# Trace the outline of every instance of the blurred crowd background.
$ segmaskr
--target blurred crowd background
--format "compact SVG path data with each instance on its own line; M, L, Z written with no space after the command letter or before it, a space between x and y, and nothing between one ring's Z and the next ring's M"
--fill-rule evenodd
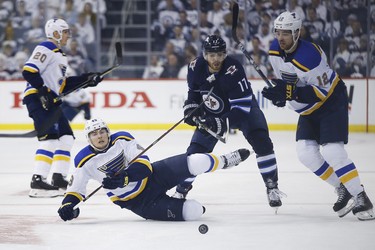
M231 7L232 1L224 0L61 0L0 0L0 80L11 80L22 79L21 71L23 65L36 45L45 40L44 25L49 18L62 18L69 23L71 30L71 38L68 45L63 49L67 55L70 68L69 74L73 75L93 71L102 71L114 64L115 56L114 44L119 41L123 44L124 64L111 74L113 78L165 79L170 78L185 79L189 62L201 53L201 42L208 34L220 34L227 43L228 53L242 62L249 78L260 78L233 40L231 32L232 18ZM274 39L272 32L273 20L281 13L286 10L298 12L303 20L301 35L303 39L317 43L325 52L332 67L343 77L375 77L375 0L239 0L240 11L237 35L250 53L254 60L268 77L272 77L273 73L268 61L268 50L270 42Z

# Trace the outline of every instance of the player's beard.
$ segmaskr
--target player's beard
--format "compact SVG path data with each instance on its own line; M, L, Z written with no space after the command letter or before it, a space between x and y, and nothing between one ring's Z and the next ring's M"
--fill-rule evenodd
M220 70L222 66L222 62L216 61L214 62L209 64L210 70L210 71L215 72L221 71Z

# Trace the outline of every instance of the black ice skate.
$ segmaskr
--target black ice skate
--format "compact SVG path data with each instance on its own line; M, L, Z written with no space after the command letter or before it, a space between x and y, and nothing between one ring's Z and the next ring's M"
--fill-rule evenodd
M227 169L237 165L248 158L251 153L249 150L245 149L240 149L233 152L220 156L223 159L225 163L223 169Z
M184 187L180 185L177 185L176 190L176 192L171 196L174 198L181 199L185 199L188 193L192 188L194 186L190 185L189 187Z
M53 173L52 178L52 182L51 180L52 185L57 186L59 189L59 195L62 196L63 196L66 190L68 185L68 181L65 179L61 173Z
M333 207L333 209L338 215L341 218L348 214L353 209L354 205L354 200L352 196L348 191L345 186L341 183L340 182L340 186L335 189L336 194L337 192L338 198L336 202Z
M50 198L57 197L59 194L59 188L56 186L50 185L50 184L46 182L46 178L44 178L40 175L38 175L34 174L32 178L31 183L30 185L31 189L29 193L29 197L38 198Z
M278 189L277 182L275 182L270 179L266 181L267 192L267 196L270 207L274 208L275 210L275 214L277 214L278 208L282 206L282 202L281 199L287 196L287 195Z
M363 221L367 220L371 220L375 219L375 216L373 210L373 205L372 203L365 192L364 190L355 197L355 205L352 211L353 211L353 213L359 220Z

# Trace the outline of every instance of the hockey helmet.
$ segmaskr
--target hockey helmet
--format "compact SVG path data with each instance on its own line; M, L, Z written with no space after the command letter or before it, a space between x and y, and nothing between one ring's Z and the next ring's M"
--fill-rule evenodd
M91 147L93 147L95 150L100 151L105 150L103 149L99 149L94 146L90 138L89 134L94 131L100 129L104 128L107 130L108 136L108 141L110 137L110 130L106 123L101 119L99 118L92 118L94 119L87 120L85 124L84 133L87 140ZM107 144L107 146L106 149L108 146Z
M208 52L222 52L226 53L226 43L220 36L214 35L210 35L204 40L203 45L203 49L205 53Z
M286 11L282 13L275 19L274 24L273 33L277 30L288 30L292 31L292 34L294 38L296 33L297 35L298 33L298 38L301 28L302 24L302 20L298 14L299 13Z
M47 21L45 25L45 33L47 38L49 38L53 39L59 43L61 42L62 36L64 30L69 30L69 25L63 19L59 19L55 18ZM57 31L60 37L58 39L54 37L54 32Z

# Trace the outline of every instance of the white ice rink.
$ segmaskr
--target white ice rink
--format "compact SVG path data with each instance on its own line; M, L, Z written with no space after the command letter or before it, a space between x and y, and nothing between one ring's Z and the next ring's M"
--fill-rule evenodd
M199 176L188 197L199 201L208 209L200 221L188 222L167 222L147 221L112 204L101 190L82 205L80 217L70 222L63 222L58 216L57 211L62 198L44 199L29 198L28 194L33 165L33 157L37 143L37 139L8 139L0 138L1 150L0 185L0 250L25 249L29 250L58 249L70 250L77 249L150 249L154 250L165 249L185 250L258 249L292 250L297 249L342 250L351 249L362 250L375 249L375 221L360 222L351 213L340 220L332 210L332 206L336 199L333 188L319 179L299 163L295 153L294 132L272 132L271 134L274 143L279 167L279 188L288 195L276 216L267 203L265 188L256 165L255 156L251 156L237 167ZM369 197L375 202L375 134L352 133L347 148L350 157L356 164ZM184 152L189 142L192 131L173 131L149 150L148 154L153 161L175 154ZM243 147L250 147L240 134L230 136L227 144L218 144L214 152L221 154ZM164 132L160 130L154 131L136 131L131 132L145 148ZM86 143L83 134L77 131L77 137L72 156ZM198 226L203 223L209 225L209 231L205 235L198 233ZM98 187L99 183L91 182L89 188L89 192Z

